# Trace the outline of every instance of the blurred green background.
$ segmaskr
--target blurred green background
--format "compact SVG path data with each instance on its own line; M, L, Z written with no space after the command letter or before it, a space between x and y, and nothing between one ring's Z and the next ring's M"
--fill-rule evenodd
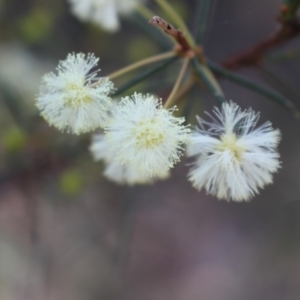
M241 300L300 300L300 153L299 120L274 102L223 79L219 79L226 96L244 108L251 106L255 111L261 111L261 122L269 120L282 131L283 138L279 148L282 158L282 169L275 176L273 185L268 186L249 203L225 203L197 191L185 180L189 162L185 159L174 168L170 179L148 186L126 187L118 186L102 177L103 165L93 161L88 150L91 138L89 134L77 136L62 133L51 127L40 117L34 104L42 75L54 71L59 60L65 59L69 52L91 52L100 58L101 75L105 75L135 61L166 50L147 33L150 27L141 27L141 19L136 16L122 20L121 30L114 34L105 32L95 25L81 22L72 15L67 0L0 0L0 300L80 299L181 300ZM228 0L214 2L205 40L205 53L212 60L219 61L250 46L265 37L277 27L276 19L281 4L279 0L249 1ZM292 99L300 106L299 60L295 57L289 60L268 62L263 65L264 69L242 68L239 73L270 87L280 89L278 82L271 80L267 73L278 76ZM180 64L176 63L163 72L156 75L127 92L155 93L162 97L168 96ZM183 111L185 103L193 103L189 118L192 123L196 114L200 114L218 104L207 91L197 85L180 104ZM195 29L195 8L200 1L178 1L169 1L184 18L191 29ZM296 38L273 52L300 49L300 39ZM152 1L147 2L158 16L166 16ZM134 76L136 72L115 81L118 87ZM173 47L165 35L152 28L166 42L167 48Z

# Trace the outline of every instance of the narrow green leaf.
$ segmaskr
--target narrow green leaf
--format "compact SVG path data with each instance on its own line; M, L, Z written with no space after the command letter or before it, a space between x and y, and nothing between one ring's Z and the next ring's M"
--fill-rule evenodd
M206 86L213 95L215 98L219 103L219 104L223 104L226 100L221 89L216 80L211 72L205 65L201 65L195 57L192 61L193 67L194 65L195 70L202 80Z
M256 92L276 102L286 108L292 111L296 114L300 114L298 110L293 103L281 95L265 87L246 78L230 71L212 62L208 62L208 65L211 70L217 74L221 75L229 80Z
M213 5L213 0L203 0L197 2L196 15L196 19L195 17L196 23L196 35L195 33L196 39L196 43L202 45L204 44L204 42L206 34L209 21L209 19Z
M123 85L117 89L117 91L111 96L115 97L118 96L134 86L139 83L143 81L149 77L157 73L165 68L180 57L177 56L175 56L171 58L162 63L157 66L150 69L142 73L141 73Z

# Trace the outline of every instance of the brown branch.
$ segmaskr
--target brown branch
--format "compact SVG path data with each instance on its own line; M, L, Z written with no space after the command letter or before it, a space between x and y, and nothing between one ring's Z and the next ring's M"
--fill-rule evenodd
M177 29L172 25L160 17L156 16L155 16L147 23L150 25L156 25L163 29L164 31L175 39L179 45L179 48L176 47L176 51L180 54L186 55L184 54L187 54L191 59L194 55L194 52L192 48L189 44L183 32L179 29Z
M244 66L254 65L258 65L262 60L265 54L269 51L278 46L295 37L300 34L300 24L299 20L295 19L295 20L283 23L283 21L280 28L274 33L255 45L245 51L244 51L225 60L222 64L225 68L230 69L237 69Z

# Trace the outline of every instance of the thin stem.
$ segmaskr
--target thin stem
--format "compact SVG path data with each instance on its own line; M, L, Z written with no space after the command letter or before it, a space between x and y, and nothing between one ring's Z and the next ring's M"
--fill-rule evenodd
M183 84L181 88L179 89L174 98L174 102L176 102L178 98L179 99L181 98L194 86L195 82L196 82L194 77L192 75L187 81L187 82Z
M198 58L194 58L192 61L193 64L196 72L199 76L206 86L208 88L215 98L219 103L219 104L223 104L226 100L220 87L210 70L205 66L201 65L200 64L197 59Z
M174 23L175 25L179 27L179 29L183 30L186 36L186 38L189 43L192 47L195 47L196 45L194 40L190 32L185 23L181 17L174 9L171 5L164 0L156 0L156 1L162 8L170 17Z
M275 31L275 32L253 46L242 52L232 57L227 58L222 64L226 69L231 69L231 70L239 68L243 66L255 65L260 64L264 57L267 52L276 47L285 43L293 38L294 38L300 34L300 21L296 20L294 22L286 24Z
M140 74L131 80L129 81L119 88L117 90L112 96L115 97L123 93L124 92L137 84L142 81L156 73L160 71L179 58L178 56L174 56L157 66L151 69L144 72L145 73Z
M185 57L178 76L174 86L169 96L164 105L164 108L169 108L173 106L175 102L176 98L176 93L177 93L184 76L186 72L190 59L189 57Z
M132 64L121 69L107 76L108 77L111 79L113 79L122 75L135 69L143 66L149 64L165 59L172 57L173 57L177 54L175 52L171 51L164 53L150 57Z

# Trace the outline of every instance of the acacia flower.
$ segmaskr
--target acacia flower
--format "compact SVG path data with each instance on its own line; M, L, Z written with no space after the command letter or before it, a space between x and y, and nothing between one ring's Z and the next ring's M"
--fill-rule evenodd
M97 24L106 30L111 31L115 31L119 29L119 19L118 15L126 15L132 12L135 8L142 0L69 0L71 4L71 8L74 14L79 18L84 21L91 21Z
M179 161L183 150L183 146L190 131L188 127L183 125L185 118L177 118L172 115L176 108L168 109L164 109L160 100L153 96L135 93L132 97L124 97L116 109L112 111L112 118L105 128L107 142L109 149L116 161L122 164L130 165L135 169L153 175L165 173Z
M192 169L189 174L189 179L195 188L200 189L205 188L207 192L221 199L237 201L247 201L265 185L272 183L272 173L277 171L280 166L279 155L276 148L280 140L280 131L273 129L270 122L265 123L259 127L255 128L260 115L250 109L243 111L235 104L231 102L223 104L221 112L218 108L214 108L214 116L210 116L213 122L207 122L198 117L200 128L192 133L187 152L189 156L196 156L196 161Z
M165 179L169 177L169 171L161 173L156 176L151 176L144 172L139 170L135 170L134 168L129 165L123 165L115 161L114 157L110 151L108 151L108 146L103 134L98 134L93 136L91 145L90 150L95 160L103 160L105 164L104 176L109 179L119 184L126 184L130 185L141 184L150 184L157 180L161 180Z
M66 60L60 62L57 68L58 74L50 73L43 76L39 95L36 101L36 105L41 111L42 116L52 125L61 130L65 130L77 134L87 132L104 125L107 119L107 112L111 105L111 99L108 95L113 89L113 83L107 78L96 78L98 70L90 71L97 65L98 59L92 54L85 55L81 53L77 54L72 53L68 55Z

